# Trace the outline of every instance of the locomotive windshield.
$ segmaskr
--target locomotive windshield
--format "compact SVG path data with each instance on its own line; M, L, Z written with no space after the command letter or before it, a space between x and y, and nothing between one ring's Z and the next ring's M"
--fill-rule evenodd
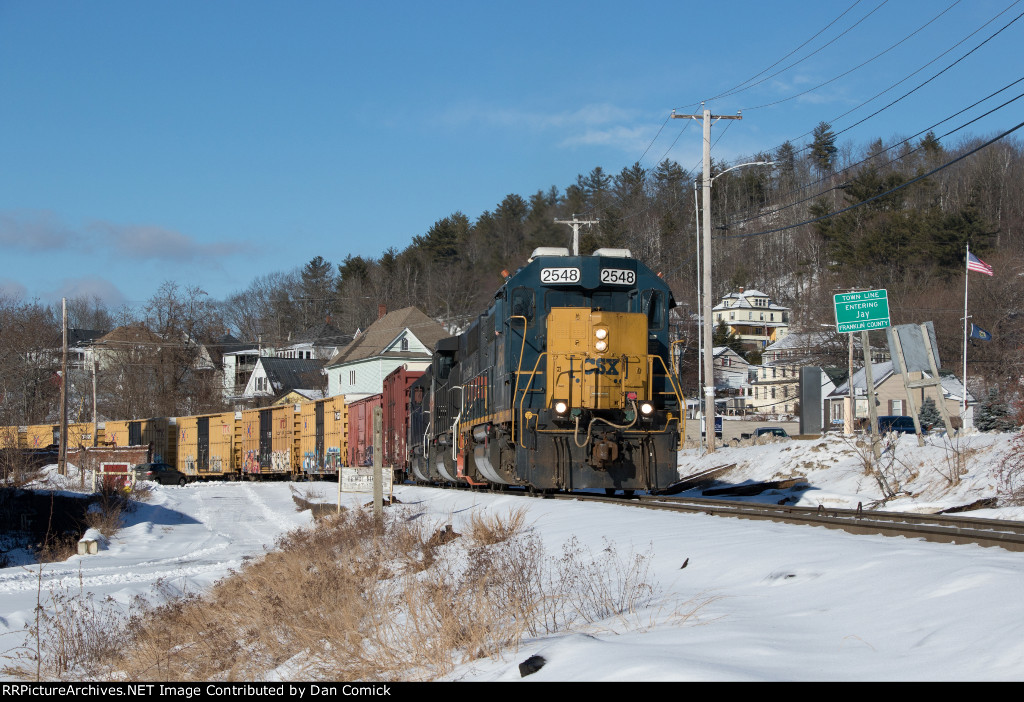
M629 297L622 295L620 291L598 291L549 289L545 291L544 305L547 312L556 307L580 307L613 312L630 312L633 300Z

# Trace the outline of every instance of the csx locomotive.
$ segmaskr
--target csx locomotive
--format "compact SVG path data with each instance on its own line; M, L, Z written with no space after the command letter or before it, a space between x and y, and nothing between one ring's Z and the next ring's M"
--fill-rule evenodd
M608 491L662 490L677 480L676 454L684 436L683 399L672 369L667 312L675 303L666 283L624 249L599 249L590 256L570 255L565 248L539 248L525 266L507 278L490 305L461 335L439 341L429 370L410 387L410 468L417 481L528 487L540 490L604 489Z

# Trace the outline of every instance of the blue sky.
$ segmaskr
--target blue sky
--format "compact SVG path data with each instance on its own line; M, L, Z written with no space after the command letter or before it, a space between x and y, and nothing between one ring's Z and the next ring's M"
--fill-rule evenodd
M666 120L672 108L684 113L758 74L757 85L707 103L716 114L743 112L743 120L716 124L714 157L726 161L773 149L788 138L799 145L821 120L843 129L941 71L1023 12L1024 2L1008 0L862 0L705 3L675 1L349 2L191 1L160 2L0 0L0 291L50 303L63 295L98 294L111 306L143 303L167 279L223 299L260 275L299 267L318 254L336 264L349 254L375 257L390 246L402 249L439 219L459 209L474 219L512 192L526 196L554 185L561 190L598 165L613 174L638 160L649 168L667 156L690 168L699 162L700 130L688 120ZM899 103L840 136L840 143L860 148L873 139L912 135L1024 75L1024 17L968 57ZM991 136L1021 122L1022 99L955 135ZM1024 82L935 131L940 133L1024 91ZM905 77L906 81L863 107L858 106ZM957 48L951 47L995 18Z

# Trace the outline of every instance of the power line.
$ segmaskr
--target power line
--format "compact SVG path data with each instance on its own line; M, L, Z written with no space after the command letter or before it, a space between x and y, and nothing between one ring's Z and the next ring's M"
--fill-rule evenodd
M979 146L956 158L926 173L884 192L838 211L798 223L760 232L723 236L717 238L732 239L747 238L781 232L800 226L816 223L858 208L900 190L924 179L968 157L1023 127L1024 121L1017 125Z
M937 15L902 39L865 61L838 75L813 87L796 94L768 103L743 109L748 110L760 109L783 103L805 95L840 79L869 64L907 41L920 32L958 4L962 0L956 0L948 6Z
M908 143L915 138L967 111L1024 80L1022 77L968 106L907 138L902 140L843 169L844 174L891 150ZM726 226L731 227L778 213L795 206L822 196L837 189L842 189L849 182L847 181L801 199L746 218L729 222ZM939 141L990 115L1024 96L1023 93L937 137ZM873 168L877 170L903 160L922 149L922 144ZM799 192L827 180L820 179L785 194Z

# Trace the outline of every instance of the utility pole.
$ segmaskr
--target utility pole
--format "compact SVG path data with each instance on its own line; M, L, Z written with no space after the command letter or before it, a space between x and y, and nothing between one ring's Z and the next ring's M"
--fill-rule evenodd
M578 220L576 215L574 212L572 220L563 220L555 219L554 222L557 223L567 224L573 228L573 241L572 254L575 256L579 256L579 229L581 225L594 225L599 223L600 219L588 220Z
M66 298L62 298L62 361L60 407L61 420L58 453L58 473L63 476L67 475L66 457L67 453L67 412L68 368L68 330Z
M713 120L726 119L741 119L740 115L732 116L712 115L710 110L704 109L702 115L678 115L673 111L671 118L703 120L703 175L702 179L703 197L703 279L704 355L705 403L704 401L705 434L708 454L715 451L715 436L714 431L715 413L713 363L712 300L711 277L711 222L710 218L711 200L711 125Z

